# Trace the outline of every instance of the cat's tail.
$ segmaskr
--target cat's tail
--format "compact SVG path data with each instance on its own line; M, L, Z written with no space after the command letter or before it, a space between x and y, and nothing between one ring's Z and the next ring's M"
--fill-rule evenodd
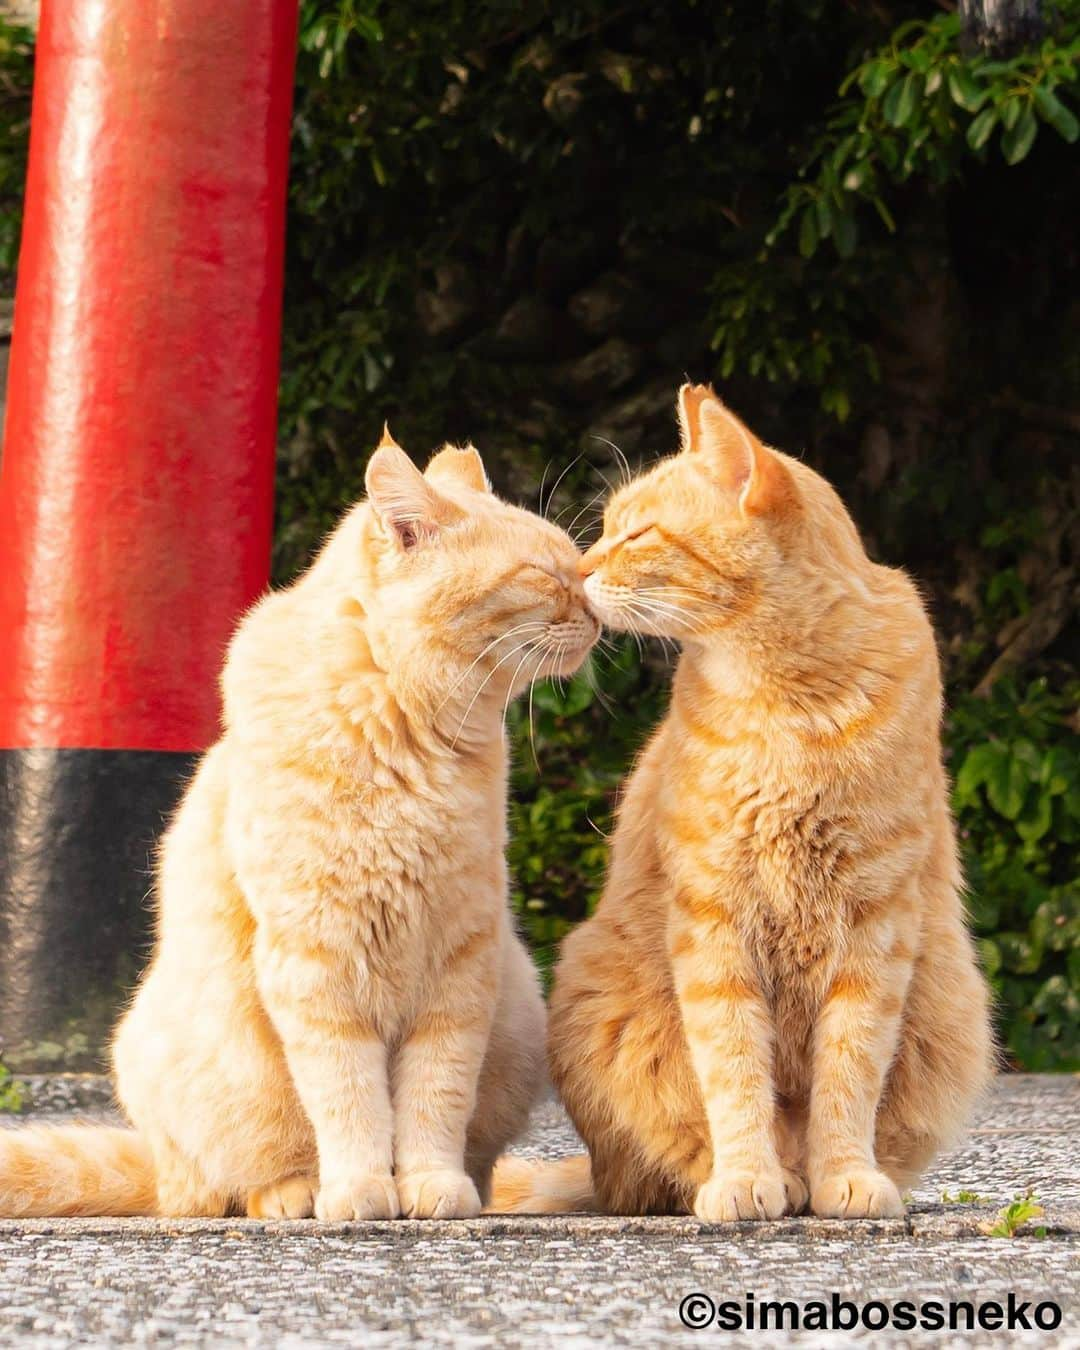
M84 1124L63 1126L33 1126L0 1129L0 1217L78 1217L151 1215L156 1214L156 1192L153 1166L149 1151L133 1130Z
M555 1161L535 1160L506 1155L498 1159L494 1169L491 1200L485 1212L497 1213L551 1214L595 1211L597 1207L592 1181L590 1159L586 1153Z

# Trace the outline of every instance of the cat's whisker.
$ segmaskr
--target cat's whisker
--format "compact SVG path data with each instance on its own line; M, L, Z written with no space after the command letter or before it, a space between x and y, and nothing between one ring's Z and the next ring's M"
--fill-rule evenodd
M602 516L598 516L584 528L572 536L575 545L582 553L595 542L595 537L590 538L591 534L596 527L602 524Z
M520 651L532 644L536 639L528 638L509 652L503 655L482 682L470 701L453 739L450 746L451 750L455 749L459 738L478 699L499 669L505 663Z
M644 597L666 600L672 603L677 603L681 600L688 608L697 611L724 614L730 613L728 607L714 600L683 588L682 587L635 588L635 594Z
M591 818L587 812L584 819L596 833L606 842L610 842L613 836L604 832Z
M534 765L539 775L540 769L535 743L533 712L533 699L536 682L539 675L540 667L539 662L530 681L527 710L530 747Z
M555 524L559 524L568 511L572 510L576 502L572 499L561 508L552 519L551 523ZM592 508L604 494L604 489L600 488L594 495L582 510Z
M563 655L567 644L561 644L557 659L560 665L560 679L561 683L560 688L562 689L564 685L568 685L574 676L571 674L569 675L561 670Z
M636 637L638 631L659 640L669 660L674 660L678 655L678 650L671 636L657 630L663 620L675 619L690 626L685 616L680 611L657 608L637 602L636 597L622 602L621 609L624 615L630 622L630 632Z
M614 453L620 466L621 486L631 481L632 476L628 460L623 451L612 441L605 437L594 433L593 438L608 446Z
M534 656L538 657L537 670L542 663L544 648L539 647L531 651L527 651L524 657L519 662L509 682L503 707L502 718L504 724L508 713L510 701L514 696L515 686L519 672L529 659Z
M543 498L544 488L552 457L549 456L545 463L537 497L537 513L542 515Z
M539 620L531 620L517 625L503 633L499 634L489 642L454 683L446 696L436 709L436 713L440 710L481 660L495 647L500 643L528 630L542 631L546 625Z
M607 476L601 469L595 469L607 487L610 494L614 496L616 492L616 489Z
M596 508L600 499L604 494L601 488L585 506L581 507L568 526L565 527L568 533L572 536L575 528L582 515ZM602 516L602 510L597 509L597 514Z
M639 600L635 594L634 598L625 602L626 607L641 616L657 621L665 619L688 623L691 617L677 607L660 602Z
M543 506L540 513L544 519L548 519L548 512L556 491L563 480L566 476L580 461L583 457L585 451L580 451L574 458L562 471L558 476L548 494L546 506Z
M681 624L691 633L700 633L708 630L707 615L714 614L725 617L730 613L725 606L712 602L702 602L695 599L692 608L686 608L668 599L657 598L662 594L670 595L673 588L636 588L633 593L634 599L642 613L650 610L654 619L665 617Z
M615 715L615 709L614 705L604 692L597 677L594 661L591 656L585 666L585 677L594 696L610 717Z
M498 644L528 629L543 630L545 626L540 620L533 620L517 625L506 632L498 635L490 642L483 649L467 668L454 682L449 690L435 710L433 718L437 718L442 709L480 661Z

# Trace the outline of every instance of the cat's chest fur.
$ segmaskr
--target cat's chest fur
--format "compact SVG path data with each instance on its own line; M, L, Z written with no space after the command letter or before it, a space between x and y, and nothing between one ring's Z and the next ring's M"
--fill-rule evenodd
M791 779L755 770L735 754L694 752L679 756L661 798L661 831L668 867L677 883L707 900L713 896L732 914L767 981L820 973L841 940L857 897L859 842L857 826L841 795L804 773Z
M771 1013L776 1039L775 1073L784 1092L801 1092L816 1017L835 972L856 903L858 840L852 820L834 796L809 784L784 784L730 770L723 776L714 761L706 775L699 767L671 776L671 783L682 782L682 793L666 790L661 794L660 823L667 869L674 887L695 894L707 916L710 903L721 905L737 926ZM686 787L697 778L697 791L691 795Z
M262 772L239 755L232 763L229 844L242 890L262 898L262 908L279 923L303 929L313 940L355 964L359 981L391 979L396 987L423 982L446 949L475 927L489 926L505 904L505 760L499 751L483 767L458 759L432 763L397 751L393 759L338 746L309 752L290 763Z
M339 778L337 791L328 794L327 808L336 820L335 840L340 860L355 867L358 905L371 897L413 912L414 924L442 911L449 900L468 901L471 886L500 866L504 851L505 761L497 759L480 767L460 762L415 764L404 761L391 772L372 772L368 765L344 768Z

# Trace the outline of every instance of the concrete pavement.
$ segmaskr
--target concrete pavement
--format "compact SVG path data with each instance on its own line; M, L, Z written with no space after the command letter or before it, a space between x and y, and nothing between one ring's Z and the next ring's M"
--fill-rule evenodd
M476 1221L331 1225L242 1221L72 1220L0 1221L0 1343L23 1347L159 1345L237 1346L410 1345L489 1347L725 1345L1030 1344L1080 1347L1080 1081L1071 1077L1002 1077L965 1145L940 1161L916 1192L904 1220L846 1224L806 1219L720 1229L686 1218L483 1218ZM1029 1323L1039 1304L1046 1324L1060 1307L1060 1324L1047 1330L964 1329L969 1313L960 1306L957 1330L873 1330L882 1314L872 1309L853 1330L791 1330L793 1317L814 1318L813 1305L835 1295L857 1307L878 1299L895 1318L901 1300L916 1304L915 1317L938 1315L918 1305L954 1302L985 1305L986 1324L1007 1316L1009 1295ZM549 1102L518 1152L559 1157L580 1147L563 1114ZM986 1235L1003 1204L1031 1189L1039 1196L1046 1214L1011 1239ZM69 1080L36 1098L38 1108L67 1110L104 1101L104 1089L92 1080ZM756 1324L765 1300L793 1300L798 1308L771 1312L770 1330L721 1331L715 1318L748 1324L751 1293ZM711 1321L705 1330L684 1329L678 1311L681 1300L698 1292L713 1300L689 1304L686 1315ZM963 1190L978 1195L977 1202L941 1201Z

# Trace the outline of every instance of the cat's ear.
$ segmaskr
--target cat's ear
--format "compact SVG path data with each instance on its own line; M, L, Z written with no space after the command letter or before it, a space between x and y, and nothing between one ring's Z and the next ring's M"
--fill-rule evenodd
M433 455L425 470L425 476L429 481L457 483L481 492L491 492L491 487L480 455L474 446L457 447L447 444Z
M701 433L700 409L703 401L716 398L711 385L695 385L686 382L678 391L677 410L680 429L680 446L683 452L691 452L700 447Z
M689 453L700 456L714 479L725 491L736 497L741 511L747 515L762 515L780 511L794 499L794 487L789 472L778 457L758 440L745 424L725 407L710 388L686 387L680 393L680 422L683 408L682 393L689 389L692 434L686 447Z
M383 439L370 458L365 475L367 494L376 516L386 532L402 550L410 550L421 542L435 538L441 529L459 517L460 512L427 481L404 451L391 438L385 429Z

